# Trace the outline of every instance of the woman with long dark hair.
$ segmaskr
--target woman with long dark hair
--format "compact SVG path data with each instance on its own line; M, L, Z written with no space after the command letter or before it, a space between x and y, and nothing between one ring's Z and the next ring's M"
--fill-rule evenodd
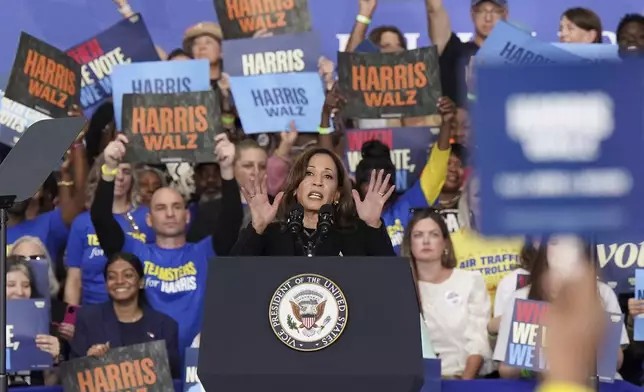
M314 254L322 256L359 256L363 255L384 256L391 256L395 254L381 218L383 207L394 191L394 186L389 185L390 175L385 176L382 170L378 173L372 172L368 190L362 199L352 187L341 159L331 151L324 148L315 147L305 151L294 164L289 174L285 190L276 195L274 202L270 203L267 193L266 176L260 181L250 180L248 184L242 184L242 192L251 213L251 222L241 233L231 255L289 255L294 256L307 254L302 244L319 243ZM300 206L303 215L303 230L294 236L285 230L289 213ZM330 205L332 212L332 226L325 239L317 229L320 210L326 205Z
M144 268L138 257L130 253L122 252L111 256L105 266L104 273L109 299L104 304L84 306L78 310L75 335L71 343L71 358L89 356L103 356L112 348L129 346L159 340L165 340L171 370L174 378L178 378L180 371L178 345L178 324L170 317L151 308L145 299Z

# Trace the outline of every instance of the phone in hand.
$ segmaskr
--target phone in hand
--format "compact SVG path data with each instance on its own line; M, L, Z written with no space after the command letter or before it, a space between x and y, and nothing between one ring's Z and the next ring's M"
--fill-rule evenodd
M75 325L76 321L77 311L79 307L78 305L68 305L65 314L63 321L63 323L74 325Z

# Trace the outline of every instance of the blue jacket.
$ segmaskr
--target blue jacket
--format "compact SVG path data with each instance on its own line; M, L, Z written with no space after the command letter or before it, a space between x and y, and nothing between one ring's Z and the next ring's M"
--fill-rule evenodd
M101 304L84 306L78 309L74 336L71 343L71 358L78 358L87 356L88 349L96 344L110 343L110 348L115 348L123 346L119 324L111 300ZM178 324L174 319L144 304L143 309L143 319L145 334L136 338L137 344L150 342L158 340L165 340L170 368L173 378L180 378L181 372L178 345Z

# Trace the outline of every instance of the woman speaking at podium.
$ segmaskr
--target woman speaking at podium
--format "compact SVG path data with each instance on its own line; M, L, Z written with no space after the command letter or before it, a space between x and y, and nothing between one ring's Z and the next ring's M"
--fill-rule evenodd
M372 173L367 193L363 199L353 190L342 161L332 152L323 148L313 148L304 152L294 164L289 174L284 192L280 192L271 204L267 194L266 177L258 181L240 185L251 214L251 222L240 234L230 255L266 256L395 256L389 237L380 217L385 203L394 191L395 186L389 184L390 175L384 177L383 171Z

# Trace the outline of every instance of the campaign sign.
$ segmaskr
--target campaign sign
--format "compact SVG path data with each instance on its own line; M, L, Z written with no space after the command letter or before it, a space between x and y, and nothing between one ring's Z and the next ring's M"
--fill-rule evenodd
M391 154L391 159L396 168L396 176L395 183L397 192L401 192L406 190L418 181L428 159L429 149L435 138L429 128L421 127L411 128L374 129L366 130L346 130L346 137L345 164L350 174L354 175L359 162L363 159L361 150L364 143L371 140L378 140L389 147Z
M437 48L433 46L397 53L354 53L338 52L338 65L339 87L347 102L343 109L344 116L349 118L411 117L437 114L437 101L442 96Z
M33 275L32 298L43 298L48 299L50 298L49 285L49 260L43 259L39 260L29 260L29 264Z
M71 105L80 103L80 65L72 58L62 51L22 31L18 48L9 81L5 91L5 97L55 118L66 117Z
M533 37L528 33L505 22L499 21L485 41L475 56L475 64L479 65L482 64L490 65L499 64L545 64L563 62L581 62L586 61L582 58L575 55L568 51L552 45L551 43L545 42Z
M596 367L598 379L603 382L613 383L616 371L616 366L618 362L618 353L624 325L624 315L608 313L607 318L606 330L604 332L604 339L599 348Z
M547 364L546 357L544 353L546 333L546 328L544 322L548 308L548 304L544 302L529 300L516 299L512 316L512 323L508 337L508 341L505 360L506 364L511 366L539 372L547 369Z
M320 44L320 39L317 33L311 32L295 35L281 35L259 39L242 39L223 42L223 51L226 55L226 72L231 76L252 76L273 73L308 72L318 72L318 61L321 53Z
M199 348L187 348L185 358L185 368L183 382L183 392L205 392L197 373L198 365Z
M214 4L220 26L226 40L252 37L258 30L266 30L274 34L295 33L311 31L311 19L307 0L262 1L244 0L214 0Z
M594 43L590 44L574 43L553 43L554 46L565 50L581 58L593 61L621 61L618 52L618 46L610 44L600 44Z
M0 89L0 142L8 146L13 147L17 142L22 134L27 129L33 124L39 121L52 118L40 112L8 98L4 96L4 91Z
M494 214L481 214L480 229L484 235L539 235L543 233L569 232L583 235L642 231L642 210L637 207L644 196L644 183L635 181L644 166L643 144L632 141L642 139L644 120L640 113L644 103L644 89L632 80L643 72L639 63L600 62L533 66L480 67L477 88L479 98L473 106L477 132L474 134L477 156L486 158L477 160L477 172L481 180L481 211L494 211Z
M81 93L80 100L82 108L87 109L100 104L112 95L112 83L110 77L115 65L146 61L158 61L159 57L143 19L139 13L127 19L122 20L116 24L92 38L67 50L67 54L76 60L81 66Z
M297 131L302 133L316 132L319 125L321 112L325 97L321 79L317 72L303 72L299 73L266 74L258 76L236 77L230 77L230 84L245 134L252 134L268 132L279 132L289 129L289 123L294 120Z
M638 268L635 272L635 300L644 300L644 269L640 269ZM634 318L634 341L644 341L644 315L639 315Z
M60 372L64 392L83 392L106 391L118 392L133 391L162 392L175 392L171 376L166 348L164 340L124 347L110 349L106 355L100 358L86 357L61 363Z
M597 263L599 266L599 274L604 281L619 294L632 293L635 287L635 271L639 268L644 268L644 236L640 234L630 233L613 234L597 235L595 238Z
M530 275L528 274L519 274L518 273L517 278L516 290L523 288L529 285L530 283L530 279L529 281Z
M112 75L113 102L115 119L118 130L122 129L122 100L124 94L174 94L201 91L207 91L211 89L210 83L209 64L208 60L189 60L187 61L168 61L146 62L118 65L114 67Z
M39 299L6 300L7 309L6 342L5 350L7 361L7 371L12 372L47 369L52 367L53 360L52 356L36 347L36 336L42 334L49 334L50 316L50 308L46 300Z
M125 158L126 162L143 162L153 164L173 162L212 162L217 161L214 154L215 136L223 131L220 119L220 106L215 91L210 91L175 94L124 94L123 99L123 125L122 132L127 136L129 143Z

